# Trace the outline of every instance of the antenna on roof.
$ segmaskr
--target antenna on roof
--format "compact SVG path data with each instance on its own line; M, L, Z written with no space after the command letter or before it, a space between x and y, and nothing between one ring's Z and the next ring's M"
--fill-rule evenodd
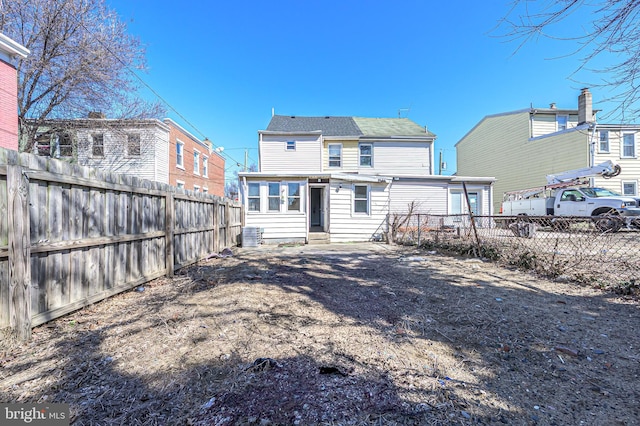
M411 108L410 107L408 108L402 108L398 109L398 118L402 118L401 115L403 111L406 112L406 116L404 117L408 116L409 113Z

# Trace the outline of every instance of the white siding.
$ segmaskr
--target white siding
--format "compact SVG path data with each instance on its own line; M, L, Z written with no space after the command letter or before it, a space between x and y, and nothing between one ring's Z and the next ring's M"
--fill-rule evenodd
M353 183L344 181L332 181L330 187L330 238L332 243L338 242L369 241L374 234L383 234L386 230L386 220L388 208L389 184L368 183L370 190L370 214L366 215L353 213ZM343 188L338 188L341 183ZM357 185L365 185L363 182Z
M256 227L265 229L262 235L265 244L296 240L297 241L305 241L307 234L307 217L305 213L297 214L271 213L247 213L245 223L247 227Z
M156 126L151 127L142 127L127 129L100 128L84 129L78 129L76 133L78 152L78 160L79 164L115 173L134 175L140 178L165 183L169 183L169 172L168 168L169 156L168 152L169 140L168 132ZM127 134L140 134L140 156L126 156ZM96 157L92 156L93 141L92 134L103 134L104 157Z
M307 185L305 181L293 179L285 181L273 180L248 180L247 183L256 183L260 184L260 212L255 211L250 211L245 207L245 226L262 228L264 231L262 236L265 244L289 241L306 241L307 233ZM268 182L276 182L282 185L281 189L285 198L288 194L285 187L289 183L300 183L300 200L301 204L299 212L286 211L286 201L280 205L281 212L268 212ZM247 188L241 186L243 205L248 206L247 195Z
M414 211L421 213L436 214L447 214L447 200L448 196L447 183L441 182L401 181L395 181L391 184L390 193L390 211L396 213L407 212L409 203L416 202Z
M313 173L322 171L322 144L319 136L285 136L263 135L260 144L260 171L267 173L277 172L286 173ZM287 150L287 141L295 141L296 146L295 150Z
M637 181L640 179L640 162L637 157L640 152L640 132L634 129L627 130L609 130L609 153L599 152L599 133L596 133L595 141L596 143L596 153L594 157L594 164L598 164L610 160L617 162L621 168L621 175L610 179L598 178L594 178L594 185L622 193L622 182ZM621 156L622 152L623 134L635 132L636 158L627 158Z
M400 175L428 175L432 174L431 165L432 152L431 151L431 142L388 141L373 141L373 172L381 174Z

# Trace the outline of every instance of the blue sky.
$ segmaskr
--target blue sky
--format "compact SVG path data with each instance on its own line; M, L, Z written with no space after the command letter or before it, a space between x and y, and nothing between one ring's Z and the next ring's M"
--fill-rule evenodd
M562 108L575 108L582 83L568 79L580 64L580 56L565 56L576 49L574 43L543 39L535 40L518 49L518 44L499 37L494 28L512 6L509 0L485 2L465 1L433 2L416 0L394 1L325 0L319 1L241 1L229 2L145 0L106 0L128 24L130 33L140 38L146 47L149 72L141 75L145 82L169 104L168 115L198 137L205 136L224 149L227 165L227 178L231 178L248 149L249 163L258 163L257 131L267 128L273 108L276 114L318 116L406 117L436 133L436 156L441 152L448 168L442 174L455 173L455 143L486 115L526 108L530 106L547 107L552 101ZM605 96L592 88L595 108L607 108L597 102ZM153 100L151 90L143 95Z

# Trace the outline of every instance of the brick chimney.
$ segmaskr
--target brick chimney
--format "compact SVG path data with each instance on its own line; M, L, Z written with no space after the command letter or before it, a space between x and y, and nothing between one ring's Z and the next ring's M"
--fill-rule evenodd
M583 124L594 121L593 120L592 95L588 88L583 88L579 96L578 101L578 124Z

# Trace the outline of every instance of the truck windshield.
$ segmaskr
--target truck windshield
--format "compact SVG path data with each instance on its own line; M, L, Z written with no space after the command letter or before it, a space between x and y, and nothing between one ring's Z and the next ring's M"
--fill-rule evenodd
M599 188L582 188L581 191L586 195L591 198L604 197L609 197L611 196L620 197L621 195L613 191L607 190L609 189Z

